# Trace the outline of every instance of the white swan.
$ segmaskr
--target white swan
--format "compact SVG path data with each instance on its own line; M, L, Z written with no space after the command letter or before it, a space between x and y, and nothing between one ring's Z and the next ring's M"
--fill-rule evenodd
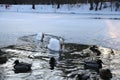
M48 49L55 51L60 51L61 49L60 41L58 39L52 38L49 40Z
M39 41L43 42L44 34L45 33L39 32L36 36L36 40Z

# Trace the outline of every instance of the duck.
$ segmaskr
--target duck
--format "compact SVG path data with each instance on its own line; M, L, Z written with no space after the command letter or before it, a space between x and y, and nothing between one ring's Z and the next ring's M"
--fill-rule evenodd
M0 56L0 64L2 64L6 63L8 59L7 58L6 56Z
M96 53L96 56L100 56L101 54L101 52L99 51L97 46L95 45L94 45L90 47L90 50L94 53Z
M110 69L100 69L100 73L98 74L100 74L100 78L104 80L110 80L112 78L112 74Z
M21 62L18 61L20 60L15 60L14 65L15 63L14 68L14 72L17 73L23 73L31 71L31 67L32 65L27 63Z
M52 38L49 40L48 49L54 51L58 51L58 53L61 49L61 45L59 40L55 38Z
M102 69L102 62L103 64L102 60L98 59L98 60L89 61L85 61L84 64L84 69L88 69L96 71L98 74L99 72L99 70Z
M0 51L0 64L2 64L6 63L8 59L6 55L5 56L6 53L1 50Z
M50 65L50 69L53 70L56 65L56 61L54 57L51 57L49 63Z
M91 77L89 75L83 74L77 74L76 80L87 80Z

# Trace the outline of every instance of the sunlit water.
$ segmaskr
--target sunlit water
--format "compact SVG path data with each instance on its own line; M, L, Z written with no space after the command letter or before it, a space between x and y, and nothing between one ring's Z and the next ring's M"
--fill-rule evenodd
M78 14L48 14L30 13L25 13L7 12L0 12L0 45L1 47L9 45L15 44L18 42L18 38L24 35L34 34L39 32L43 32L49 34L51 34L64 37L66 42L78 43L83 44L95 44L107 47L115 48L116 49L120 49L120 39L119 32L120 34L120 29L119 24L120 26L120 19L119 21L120 15L92 15L86 14L88 15Z

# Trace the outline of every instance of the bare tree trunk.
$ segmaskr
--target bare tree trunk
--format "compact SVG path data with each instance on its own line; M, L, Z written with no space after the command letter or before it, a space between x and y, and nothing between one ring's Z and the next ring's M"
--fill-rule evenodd
M111 12L112 10L112 6L113 0L111 0Z
M32 9L35 9L35 4L32 4Z
M57 9L59 9L60 8L60 4L58 2L57 4Z
M60 7L60 0L58 0L56 1L57 5L57 9L61 8Z
M102 8L103 0L101 0L100 6L99 9L100 11Z
M93 10L93 0L89 0L90 2L90 10Z
M14 4L17 4L17 1L15 0L13 0Z
M96 4L96 7L95 9L97 12L98 8L99 2L94 3Z

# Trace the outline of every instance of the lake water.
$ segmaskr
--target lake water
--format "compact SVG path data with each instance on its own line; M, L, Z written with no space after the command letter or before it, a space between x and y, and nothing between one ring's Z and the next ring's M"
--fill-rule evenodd
M76 43L85 44L95 44L107 47L115 48L116 49L120 49L120 35L119 37L120 30L120 26L119 28L120 22L120 15L95 15L85 14L87 15L79 14L51 14L27 13L6 12L0 12L0 47L2 47L15 44L20 44L21 42L19 38L25 35L28 35L35 34L39 32L43 32L47 34L50 34L59 36L64 37L66 42ZM66 80L62 75L62 71L57 69L57 68L53 71L52 72L49 68L49 57L47 56L54 56L49 54L49 53L50 52L45 49L39 48L41 49L37 49L41 51L38 52L34 51L35 49L37 50L34 46L35 46L34 42L32 43L27 45L25 44L21 46L16 46L16 49L9 48L3 49L7 53L12 56L7 62L6 64L0 65L0 70L1 68L0 75L0 79L5 80L44 80L55 80L53 79L60 80ZM101 47L100 49L103 54L101 56L102 60L104 64L103 68L110 68L113 74L113 79L111 80L119 80L120 73L118 72L120 71L119 62L120 56L119 51L113 51L118 54L112 55L110 56L109 54L111 50L112 49L103 48ZM32 64L32 72L28 73L19 74L15 74L13 70L13 64L16 59L19 59L20 61L27 62ZM76 67L77 71L81 66L79 61L85 61L83 60L78 60L81 58L79 58L69 62L73 62L78 63L75 65L71 65ZM64 62L64 59L62 63L65 70L63 62L64 63L66 64L66 59ZM31 36L29 36L28 39L32 39L33 38L29 38ZM67 67L66 70L70 70ZM89 51L87 48L88 52L86 53L89 53ZM67 65L67 66L72 68L72 67ZM24 39L26 38L25 36Z
M55 35L59 36L64 37L66 42L76 43L85 44L95 44L116 49L119 49L120 51L120 26L119 28L120 22L120 15L102 15L80 14L55 14L47 13L49 14L31 13L25 13L7 12L0 12L0 47L2 47L18 43L20 43L18 38L25 35L36 34L34 33L43 32L49 34Z

